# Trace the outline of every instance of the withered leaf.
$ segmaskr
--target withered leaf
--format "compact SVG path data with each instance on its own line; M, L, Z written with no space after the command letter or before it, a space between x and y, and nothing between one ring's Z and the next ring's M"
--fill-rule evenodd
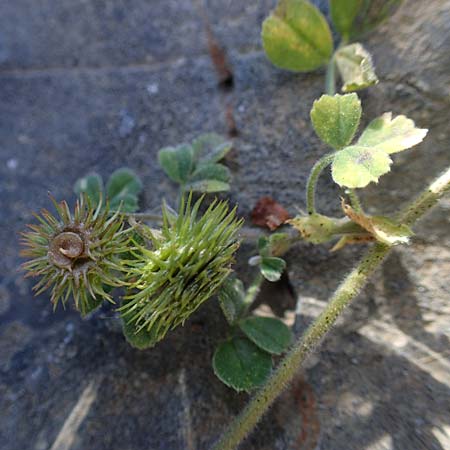
M268 196L260 198L251 213L251 218L254 225L268 228L272 231L278 228L290 218L290 216L286 209L272 198Z

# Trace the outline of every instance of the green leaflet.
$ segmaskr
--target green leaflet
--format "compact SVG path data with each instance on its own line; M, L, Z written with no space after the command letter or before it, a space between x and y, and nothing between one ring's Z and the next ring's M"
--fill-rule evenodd
M334 181L341 186L352 188L362 188L366 186L371 182L377 182L380 176L390 171L390 167L392 161L388 154L383 151L359 146L350 146L336 153L332 166L332 176Z
M287 350L292 340L292 334L289 328L280 320L276 318L252 316L244 320L240 324L240 328L252 342L262 349L272 354L281 354Z
M183 144L177 147L167 147L160 150L158 154L158 159L161 166L169 177L174 181L178 183L183 184L187 182L193 168L193 152L192 147L186 144Z
M395 153L409 148L421 142L429 131L425 129L416 128L414 122L410 119L403 115L399 115L392 119L392 113L388 112L373 120L364 131L358 140L357 146L368 147L375 150L381 150L389 154Z
M263 276L269 281L274 282L279 280L286 266L286 262L282 259L277 257L263 256L262 255L260 265L260 270Z
M111 211L116 211L120 208L122 212L132 213L138 209L138 197L143 188L142 182L135 172L128 168L121 168L113 172L108 180L106 187L106 195L105 195L103 182L101 176L95 173L90 174L77 180L74 186L74 190L76 194L85 193L94 207L97 206L101 199L108 200Z
M280 0L277 7L264 22L262 28L262 38L264 50L272 63L281 68L296 71L310 71L325 65L331 57L333 46L331 32L325 18L317 8L307 1L303 0Z
M218 297L221 308L229 324L232 325L238 320L245 309L245 290L242 281L236 278L228 277L220 289Z
M362 110L360 100L356 94L351 94L341 95L337 94L333 96L322 95L320 99L314 102L310 115L315 130L318 136L326 143L335 149L339 149L349 144L353 138L359 125Z
M252 342L246 338L241 338L235 337L230 340L219 345L214 354L213 359L213 368L216 375L224 384L233 388L237 391L248 391L262 384L270 374L272 366L272 359L269 353L262 350Z

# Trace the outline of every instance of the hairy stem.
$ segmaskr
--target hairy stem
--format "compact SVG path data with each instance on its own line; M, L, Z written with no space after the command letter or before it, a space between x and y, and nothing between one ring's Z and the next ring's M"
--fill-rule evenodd
M356 212L360 213L364 212L358 195L354 189L349 189L345 190L348 197L349 197L350 203L352 207Z
M450 191L450 166L432 183L430 185L427 190L423 191L418 197L418 198L405 208L399 215L399 222L409 226L413 225L418 218L420 217L436 204L439 199L448 192Z
M311 171L307 182L306 193L306 200L307 210L308 214L312 214L316 213L315 202L315 194L317 182L321 173L326 167L330 165L334 158L334 154L327 154L317 161L313 167Z
M377 242L367 253L356 267L348 275L332 296L327 306L319 316L293 346L289 353L284 357L266 383L252 398L241 414L237 416L212 450L234 450L254 427L273 402L280 394L292 379L305 360L317 347L323 338L328 334L336 320L342 312L352 301L362 289L372 274L379 266L390 250L390 247ZM450 188L450 168L439 177L414 201L405 210L402 217L408 225L412 225L437 203L438 199L444 195Z
M261 286L264 280L264 278L260 272L259 270L258 273L248 288L245 295L244 302L246 310L247 311L251 306L255 300L259 293L261 289Z

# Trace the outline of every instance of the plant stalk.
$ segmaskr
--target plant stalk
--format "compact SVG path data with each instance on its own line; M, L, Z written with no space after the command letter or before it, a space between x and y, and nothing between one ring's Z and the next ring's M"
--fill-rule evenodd
M332 96L336 93L336 65L335 60L333 55L330 60L327 66L325 77L325 93Z
M311 171L307 182L306 193L306 201L307 211L309 215L316 213L315 200L315 194L317 182L321 173L326 167L330 165L334 157L334 153L331 153L324 156L316 162Z
M327 306L315 321L311 324L303 335L297 341L289 352L283 359L268 380L252 398L241 414L237 416L213 448L213 450L233 450L247 436L270 406L292 379L307 357L315 350L322 340L329 332L341 313L352 301L365 285L371 275L380 265L389 252L390 247L384 244L378 243L369 249L360 262L348 275L332 296ZM450 167L434 181L425 191L404 210L401 216L405 223L412 225L435 205L439 199L450 189Z
M359 213L363 213L363 209L359 197L354 189L348 189L347 188L346 193L350 201L350 203L352 207L355 211Z

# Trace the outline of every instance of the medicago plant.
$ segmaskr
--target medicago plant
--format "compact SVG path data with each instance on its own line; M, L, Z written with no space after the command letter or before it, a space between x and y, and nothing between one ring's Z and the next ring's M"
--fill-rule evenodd
M378 82L369 53L354 39L381 22L398 2L386 2L387 8L372 9L367 1L350 0L330 1L331 15L336 29L343 37L335 51L330 29L325 17L309 2L302 0L282 0L263 25L262 38L268 58L281 68L306 72L326 65L326 93L313 103L310 115L313 129L330 150L312 168L306 187L306 213L287 221L284 231L261 235L250 263L255 269L255 279L247 288L232 268L240 242L245 236L242 220L227 202L207 197L230 189L231 172L223 161L233 145L216 134L202 135L192 142L161 149L158 155L159 163L169 178L180 186L174 209L164 201L161 214L138 212L138 201L143 185L134 172L124 167L113 173L105 185L98 174L92 173L78 180L74 187L78 198L73 212L66 202L53 200L55 215L45 210L35 216L38 222L23 233L24 255L29 260L22 265L29 275L40 278L34 288L38 294L48 291L54 307L71 303L83 316L97 309L104 301L114 303L123 325L124 335L131 345L140 349L152 348L171 331L182 324L206 301L216 297L231 330L214 352L213 369L220 380L237 391L258 389L243 412L237 417L216 444L215 450L234 449L245 438L332 326L344 309L358 294L393 246L407 244L413 235L412 226L450 190L450 169L446 170L412 203L392 217L367 214L356 193L389 172L396 154L420 143L428 133L407 117L386 112L358 133L362 111L361 103L355 91ZM334 251L346 245L366 243L372 247L340 285L321 314L295 342L288 327L279 319L254 315L252 309L263 280L278 281L287 265L282 255L300 239L316 244L334 241ZM333 180L342 188L342 217L330 217L318 212L315 205L316 187L321 172L330 167ZM343 81L342 94L335 93L337 67ZM285 354L275 368L273 356ZM121 299L111 291L120 287Z

